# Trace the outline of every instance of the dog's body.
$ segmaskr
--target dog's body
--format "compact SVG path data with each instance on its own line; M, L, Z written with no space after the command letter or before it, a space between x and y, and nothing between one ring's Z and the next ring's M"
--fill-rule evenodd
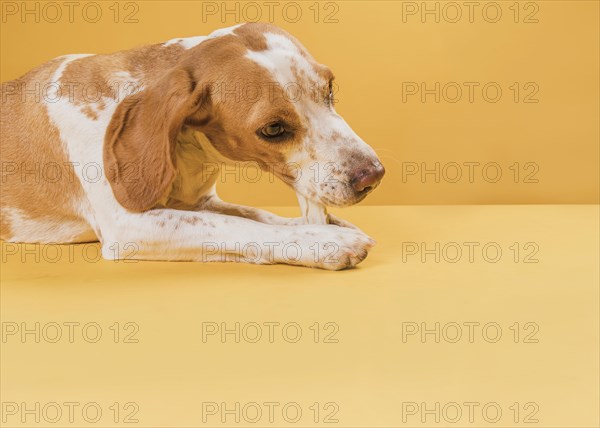
M331 106L331 71L316 62L293 37L274 26L263 24L247 24L213 32L210 36L181 39L106 55L71 55L57 58L2 86L1 137L2 175L0 238L11 242L71 243L101 240L103 256L110 259L127 257L158 260L243 261L258 263L284 263L338 269L359 264L374 241L341 219L330 218L331 225L306 225L303 219L285 219L257 209L225 203L216 196L215 187L218 172L214 167L208 175L202 165L252 161L290 183L301 196L328 205L343 206L358 202L379 183L384 170L373 151L355 134ZM325 182L315 179L310 167L332 163L329 174L334 180ZM283 91L294 85L300 93L294 100ZM290 178L289 163L297 164L299 173ZM248 96L248 88L260 89L261 96Z

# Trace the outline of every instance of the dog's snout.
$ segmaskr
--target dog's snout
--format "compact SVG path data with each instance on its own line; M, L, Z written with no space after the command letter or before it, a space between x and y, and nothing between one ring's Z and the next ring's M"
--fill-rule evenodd
M376 164L365 168L358 169L351 179L351 184L353 189L358 192L362 192L370 188L372 188L380 182L385 173L385 169L381 163Z

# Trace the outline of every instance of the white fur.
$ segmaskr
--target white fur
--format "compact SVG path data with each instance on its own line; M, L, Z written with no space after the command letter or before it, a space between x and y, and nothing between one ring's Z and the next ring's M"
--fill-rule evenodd
M328 217L327 210L326 206L317 202L311 200L299 193L297 193L297 196L302 214L304 219L307 224L328 224Z
M172 39L164 43L163 46L168 46L177 44L182 46L185 49L189 49L198 45L204 41L207 40L207 36L195 36L197 37L180 38Z
M172 39L164 43L163 42L163 46L180 45L185 49L190 49L209 39L211 39L231 34L234 34L235 29L244 24L239 24L234 26L213 31L209 36L198 36L183 38L178 38Z
M243 25L243 23L232 26L220 29L218 29L209 34L208 38L214 38L234 34L235 30L239 27Z
M11 229L17 231L11 238L10 241L15 242L29 242L33 241L41 243L53 243L70 242L74 243L96 241L96 236L85 222L74 220L64 220L58 221L51 218L35 219L28 217L26 213L16 208L9 208L7 207L2 209L2 215L6 216L11 225Z

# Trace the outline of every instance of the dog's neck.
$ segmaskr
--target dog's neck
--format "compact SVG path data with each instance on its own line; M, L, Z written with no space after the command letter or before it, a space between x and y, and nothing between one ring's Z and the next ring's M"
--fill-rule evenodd
M179 209L193 209L203 197L210 195L217 180L222 162L221 155L217 152L204 134L189 128L185 128L178 136L174 154L174 161L176 168L176 176L170 188L159 202L161 206Z

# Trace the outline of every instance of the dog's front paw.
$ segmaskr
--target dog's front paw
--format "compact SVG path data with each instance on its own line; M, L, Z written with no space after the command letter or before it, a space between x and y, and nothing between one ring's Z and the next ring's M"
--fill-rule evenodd
M340 270L356 266L366 258L370 249L375 245L375 241L371 238L359 230L331 225L324 226L310 226L305 228L304 235L304 245L303 264L307 266L316 267L331 270Z
M375 245L375 241L367 235L357 229L352 229L345 227L340 227L341 231L341 235L338 242L335 242L329 247L335 249L324 258L320 262L320 267L331 270L340 270L353 267L362 262L367 256L371 248Z

